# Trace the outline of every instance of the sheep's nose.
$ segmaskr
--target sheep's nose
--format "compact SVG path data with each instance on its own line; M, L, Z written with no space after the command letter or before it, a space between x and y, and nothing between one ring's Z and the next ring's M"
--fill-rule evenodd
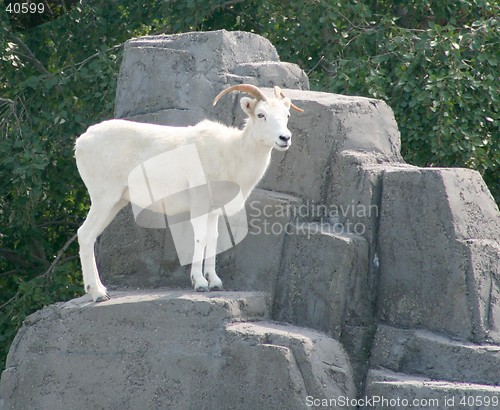
M285 142L288 142L290 140L291 136L287 135L287 136L282 135L278 138L281 140Z

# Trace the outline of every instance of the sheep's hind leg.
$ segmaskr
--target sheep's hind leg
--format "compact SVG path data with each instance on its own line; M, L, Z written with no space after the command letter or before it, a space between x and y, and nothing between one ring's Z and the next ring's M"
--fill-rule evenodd
M216 273L216 258L217 250L218 228L218 218L219 216L217 212L213 211L208 215L207 228L207 241L205 255L204 272L204 276L208 281L210 291L211 290L222 290L223 286L222 281Z
M78 230L78 237L80 248L80 255L85 292L90 294L93 300L97 302L110 299L106 289L100 280L95 259L94 249L94 245L97 238L114 218L119 211L126 205L127 201L120 200L111 206L97 202L93 203L85 221Z

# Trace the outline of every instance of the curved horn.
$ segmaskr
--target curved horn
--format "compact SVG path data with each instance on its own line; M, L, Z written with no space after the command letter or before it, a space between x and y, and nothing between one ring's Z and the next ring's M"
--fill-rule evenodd
M274 90L276 97L281 99L286 98L286 97L281 88L275 85ZM296 106L292 103L290 103L290 107L295 110L299 112L304 112L304 110Z
M256 98L257 100L266 101L266 98L259 88L250 84L242 84L238 85L235 85L227 88L221 92L214 98L213 103L214 107L220 99L225 95L231 92L236 91L241 91L249 94Z
M296 106L292 103L291 104L291 108L299 112L304 112L304 110Z

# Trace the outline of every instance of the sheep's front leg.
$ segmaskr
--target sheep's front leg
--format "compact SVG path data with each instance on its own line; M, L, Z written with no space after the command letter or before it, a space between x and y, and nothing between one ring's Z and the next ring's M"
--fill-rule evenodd
M205 255L204 272L204 276L208 281L210 290L222 290L223 288L222 282L216 273L216 256L217 250L218 228L218 219L219 215L215 210L208 215L207 228L207 241Z
M202 273L203 263L207 239L207 229L208 215L206 214L195 217L191 217L191 224L193 228L194 236L194 240L193 259L191 269L191 281L195 290L200 292L209 291L209 284L208 282Z

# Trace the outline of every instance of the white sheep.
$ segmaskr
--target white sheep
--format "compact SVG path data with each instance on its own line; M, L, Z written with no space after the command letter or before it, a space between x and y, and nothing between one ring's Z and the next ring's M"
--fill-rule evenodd
M90 194L91 206L86 220L78 230L80 253L85 291L96 301L107 300L109 296L99 277L94 254L94 242L122 208L131 201L129 177L132 171L152 158L179 147L195 144L208 184L220 181L238 184L244 201L264 174L269 163L272 149L286 151L291 144L291 133L287 127L290 107L301 112L283 93L279 87L275 87L275 96L267 99L257 87L247 84L228 87L215 97L213 105L224 95L233 91L241 91L249 94L255 98L243 97L240 102L242 109L249 117L243 130L206 120L194 126L176 127L150 124L114 119L92 126L76 140L75 155L78 170ZM215 260L218 232L218 214L197 210L203 201L190 188L196 185L184 171L172 175L165 175L164 179L192 194L177 196L173 202L164 204L163 213L167 215L188 212L199 216L190 220L193 227L194 237L193 263L191 269L191 281L196 291L205 291L213 289L222 289L222 282L215 270Z

